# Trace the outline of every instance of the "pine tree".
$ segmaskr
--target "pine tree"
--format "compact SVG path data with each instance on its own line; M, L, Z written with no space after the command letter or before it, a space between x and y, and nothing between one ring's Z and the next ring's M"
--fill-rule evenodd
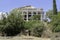
M57 15L57 11L56 0L53 0L53 14L56 15Z

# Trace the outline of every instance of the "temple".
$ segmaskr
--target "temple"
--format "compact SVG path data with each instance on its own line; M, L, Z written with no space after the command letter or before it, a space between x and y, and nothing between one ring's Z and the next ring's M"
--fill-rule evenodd
M21 10L23 17L24 15L24 20L28 21L28 20L32 19L29 17L36 15L41 15L40 19L39 20L43 21L44 16L44 12L42 8L36 8L30 5L28 6L20 7L20 12Z

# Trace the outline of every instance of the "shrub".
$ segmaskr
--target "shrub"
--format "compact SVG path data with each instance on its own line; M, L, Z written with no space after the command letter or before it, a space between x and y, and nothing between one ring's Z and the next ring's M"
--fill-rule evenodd
M4 17L3 18L1 21L3 22L0 22L1 28L0 30L2 30L0 31L4 33L8 36L12 36L16 35L21 32L21 30L25 29L24 28L24 24L23 26L24 22L22 18L21 19L22 15L21 17L20 12L17 12L13 10L10 14L9 13L7 17L8 18Z
M33 35L39 37L41 37L42 34L44 29L44 25L40 23L40 25L36 24L38 25L34 27L36 28L33 29Z

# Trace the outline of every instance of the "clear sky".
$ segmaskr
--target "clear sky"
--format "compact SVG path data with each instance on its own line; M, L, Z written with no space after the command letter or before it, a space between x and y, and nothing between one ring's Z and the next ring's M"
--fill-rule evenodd
M0 11L3 11L8 12L12 9L20 7L27 5L31 5L38 8L43 8L45 12L46 11L50 9L52 9L52 0L0 0ZM59 11L60 9L60 3L59 5L60 1L60 0L56 0L57 2L57 7Z

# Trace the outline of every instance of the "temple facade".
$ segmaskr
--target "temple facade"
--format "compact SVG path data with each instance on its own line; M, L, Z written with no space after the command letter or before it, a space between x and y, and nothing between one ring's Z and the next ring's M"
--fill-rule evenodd
M39 8L36 8L30 5L28 6L20 7L20 10L23 16L24 20L26 20L26 21L30 20L32 16L36 15L40 15L41 17L40 16L39 20L43 21L44 16L44 12L43 9Z

